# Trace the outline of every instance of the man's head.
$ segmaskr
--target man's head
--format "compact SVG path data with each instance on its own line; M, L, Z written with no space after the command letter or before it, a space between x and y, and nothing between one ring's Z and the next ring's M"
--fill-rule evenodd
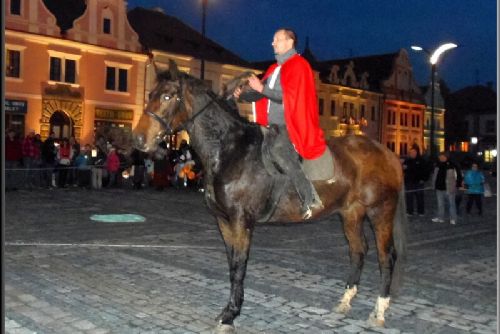
M412 148L411 150L410 148L409 155L412 159L415 159L417 157L418 153L416 149Z
M477 163L472 163L471 169L475 171L479 170L477 169L479 168Z
M282 29L278 29L274 35L272 43L273 48L276 55L280 55L284 54L296 46L297 42L297 35L293 30L285 28L280 28Z
M438 157L440 162L446 162L448 159L448 153L446 152L440 152Z

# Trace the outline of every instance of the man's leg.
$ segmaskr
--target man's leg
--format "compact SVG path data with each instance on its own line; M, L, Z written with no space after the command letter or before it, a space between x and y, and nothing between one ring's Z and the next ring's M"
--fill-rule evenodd
M457 214L455 197L455 193L447 193L448 197L449 206L450 216L450 221L452 224L456 222L457 220Z
M424 188L422 184L419 184L416 189L417 189L417 192L415 194L417 202L417 211L419 215L424 215L425 211L424 204Z
M437 218L444 220L444 216L445 212L444 207L445 203L444 203L446 192L447 191L440 190L436 190L437 204Z
M415 188L414 184L410 183L409 182L406 186L406 198L407 214L412 215L414 212L414 194Z
M283 171L287 175L294 186L298 194L302 204L306 219L310 217L310 209L314 202L314 193L315 191L311 182L306 177L302 169L299 156L290 141L285 126L279 127L279 132L275 139L275 141L271 148L270 152L274 161Z

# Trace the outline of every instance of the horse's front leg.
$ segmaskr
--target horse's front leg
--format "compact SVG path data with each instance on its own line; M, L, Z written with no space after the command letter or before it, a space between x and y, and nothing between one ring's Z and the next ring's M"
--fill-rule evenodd
M229 333L234 332L233 320L240 314L240 312L244 298L244 293L243 282L245 277L253 228L253 223L249 224L245 219L233 219L229 221L224 219L218 218L218 225L225 244L229 267L231 288L229 302L217 318L219 322L217 329L217 333Z

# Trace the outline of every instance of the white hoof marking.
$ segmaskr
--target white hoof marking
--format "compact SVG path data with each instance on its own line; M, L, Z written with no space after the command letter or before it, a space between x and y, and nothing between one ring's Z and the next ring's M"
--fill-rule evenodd
M335 312L345 314L349 312L351 308L351 305L350 305L352 298L356 295L357 291L357 286L354 286L351 288L346 289L344 294L340 302L336 308L335 307Z

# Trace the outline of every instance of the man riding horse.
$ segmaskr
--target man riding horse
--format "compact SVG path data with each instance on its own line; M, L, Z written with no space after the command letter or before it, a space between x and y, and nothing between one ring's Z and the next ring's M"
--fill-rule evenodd
M248 84L252 90L243 92L242 88L235 88L234 97L253 103L254 116L257 123L270 129L275 136L270 153L274 162L289 178L293 184L302 202L303 219L309 219L312 214L312 209L321 208L323 205L312 183L306 176L301 163L302 158L305 163L317 160L331 159L331 154L326 144L323 132L319 125L319 117L313 72L308 62L298 54L295 48L297 41L296 33L286 28L281 28L275 32L272 44L277 62L270 66L261 81L253 74L248 79Z

